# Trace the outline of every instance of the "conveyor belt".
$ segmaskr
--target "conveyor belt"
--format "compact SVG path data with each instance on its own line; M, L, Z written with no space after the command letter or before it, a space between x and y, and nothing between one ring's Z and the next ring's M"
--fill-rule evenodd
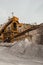
M16 38L20 36L25 34L26 33L36 29L39 28L40 25L36 25L38 26L34 26L29 29L26 29L26 30L22 32L17 34L17 35L14 36L14 38Z

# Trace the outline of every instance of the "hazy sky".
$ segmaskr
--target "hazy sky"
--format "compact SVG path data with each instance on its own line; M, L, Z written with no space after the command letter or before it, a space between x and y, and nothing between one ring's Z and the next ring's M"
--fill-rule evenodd
M43 0L0 0L0 23L2 23L7 22L6 18L7 20L8 16L11 16L11 12L14 12L14 15L18 17L19 17L20 20L18 21L25 23L32 23L36 22L39 23L43 23Z

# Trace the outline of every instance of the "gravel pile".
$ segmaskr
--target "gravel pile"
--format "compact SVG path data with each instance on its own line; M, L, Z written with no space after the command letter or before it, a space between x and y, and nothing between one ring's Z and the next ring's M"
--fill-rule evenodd
M29 31L29 35L31 35L31 37L26 38L22 40L20 40L16 42L15 42L14 46L10 47L0 47L0 65L4 65L2 64L7 65L7 64L10 65L43 65L43 25L41 25L40 28L37 29L30 32Z

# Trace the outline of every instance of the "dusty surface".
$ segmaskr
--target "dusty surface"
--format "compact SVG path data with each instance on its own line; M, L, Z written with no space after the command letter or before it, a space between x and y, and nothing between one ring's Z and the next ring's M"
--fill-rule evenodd
M36 29L38 30L34 30L30 32L29 33L30 36L31 34L32 38L29 37L24 39L17 42L15 42L15 45L11 47L0 47L0 65L43 65L43 25L41 25L40 28Z

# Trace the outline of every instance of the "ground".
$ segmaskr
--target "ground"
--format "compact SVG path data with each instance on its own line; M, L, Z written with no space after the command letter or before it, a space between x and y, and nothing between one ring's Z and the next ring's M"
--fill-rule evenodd
M20 40L16 42L15 42L14 46L10 47L1 47L0 45L0 65L43 65L43 25L41 25L40 28L36 29L38 30L34 30L30 32L29 31L29 35L32 35L32 38L27 38Z

